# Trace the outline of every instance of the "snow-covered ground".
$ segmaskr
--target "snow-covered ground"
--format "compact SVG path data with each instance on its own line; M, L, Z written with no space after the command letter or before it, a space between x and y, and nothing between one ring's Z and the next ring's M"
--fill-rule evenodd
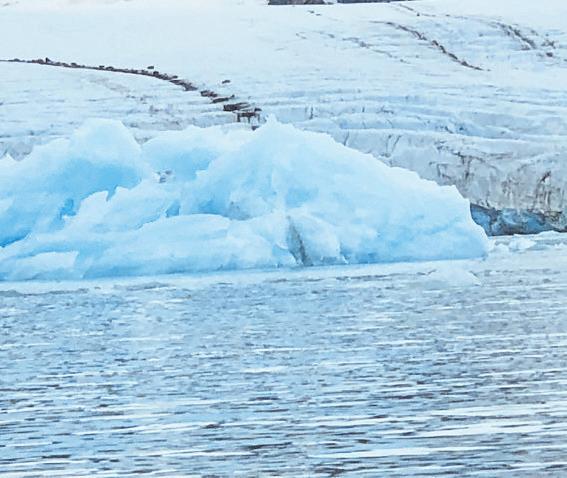
M220 88L263 109L264 117L271 113L302 128L331 133L338 141L394 164L410 168L442 184L455 184L472 203L495 208L515 208L545 212L556 225L563 225L567 112L567 21L567 4L561 0L543 0L539 2L427 0L404 3L285 7L269 7L259 0L159 1L112 2L52 0L18 0L0 6L0 58L41 58L138 68L150 65L194 82L199 88ZM69 134L85 117L106 111L104 98L114 104L110 115L147 131L139 136L150 136L153 130L183 126L198 121L200 105L206 121L224 122L231 117L207 103L150 79L125 79L119 75L61 71L42 66L0 64L0 136L4 149L28 152L30 142L43 141L42 135ZM42 76L65 87L47 96L40 93ZM29 108L6 108L15 97ZM108 91L108 83L120 85L119 91Z

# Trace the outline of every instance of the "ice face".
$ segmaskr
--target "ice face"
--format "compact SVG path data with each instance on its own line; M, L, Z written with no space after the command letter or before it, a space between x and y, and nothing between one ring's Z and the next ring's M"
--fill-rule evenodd
M255 132L225 130L221 128L196 128L162 135L140 147L122 124L111 120L90 120L68 140L58 140L38 148L21 162L5 159L0 162L0 223L1 227L0 276L3 280L141 275L231 269L286 267L332 264L473 258L485 255L489 247L483 229L472 222L468 202L452 187L441 187L407 170L389 167L372 157L340 145L325 134L305 132L272 119Z
M139 160L140 148L127 129L120 123L104 121L90 121L76 131L70 140L56 140L45 146L37 148L25 161L15 161L8 156L0 162L0 182L2 190L0 204L0 246L6 246L35 232L51 231L63 226L63 219L74 215L83 199L94 193L104 191L112 196L118 186L131 188L140 182L151 170Z

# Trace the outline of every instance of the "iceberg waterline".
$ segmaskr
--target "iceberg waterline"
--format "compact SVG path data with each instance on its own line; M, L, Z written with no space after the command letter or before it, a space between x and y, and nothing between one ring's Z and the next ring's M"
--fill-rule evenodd
M273 119L255 132L211 127L164 133L140 146L122 123L108 120L89 120L69 138L40 146L22 161L5 158L0 161L0 280L61 279L176 273L232 269L286 267L313 265L473 258L486 255L489 243L482 229L473 222L468 203L454 187L441 187L407 170L389 167L372 157L345 147L326 135L302 131Z

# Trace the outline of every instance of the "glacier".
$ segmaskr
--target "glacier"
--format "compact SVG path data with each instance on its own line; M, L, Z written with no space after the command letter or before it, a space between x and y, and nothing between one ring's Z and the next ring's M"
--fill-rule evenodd
M130 130L116 120L90 119L67 139L59 139L37 147L20 162L7 157L0 160L0 280L64 279L162 274L221 270L471 258L486 256L489 246L485 233L471 218L469 203L453 186L440 186L405 169L390 167L371 156L346 147L325 134L303 131L272 119L255 131L218 126L161 133L146 143L138 144Z
M373 156L392 166L401 166L443 185L454 185L476 207L475 216L491 234L567 229L567 198L564 185L567 127L565 89L567 78L567 3L562 0L518 3L514 0L459 2L452 0L426 0L406 2L269 7L266 0L130 0L21 0L0 6L0 59L49 59L84 65L159 70L194 84L198 91L185 91L183 87L154 78L100 71L0 62L0 156L7 152L19 160L35 146L56 137L66 137L88 117L110 117L121 120L143 141L166 129L182 129L191 123L203 126L246 120L230 109L244 102L261 111L259 122L271 114L302 129L329 133L339 142ZM214 103L200 93L218 93Z

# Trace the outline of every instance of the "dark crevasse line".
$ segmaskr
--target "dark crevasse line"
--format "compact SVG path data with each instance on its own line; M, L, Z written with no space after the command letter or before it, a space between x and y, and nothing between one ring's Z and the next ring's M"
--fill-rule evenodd
M384 24L396 29L397 30L405 32L412 35L419 40L428 43L429 45L454 62L457 63L466 68L478 71L484 71L484 69L470 63L466 60L457 56L456 54L450 51L441 43L438 40L430 38L424 33L404 25L392 22L376 21L372 23Z
M261 108L255 106L246 101L237 101L236 95L223 95L211 89L206 89L200 90L191 82L183 79L176 75L157 71L154 66L149 66L141 69L117 67L106 65L100 65L96 66L80 64L75 62L54 61L47 57L36 59L22 59L18 58L8 59L0 59L0 63L9 63L32 64L63 68L99 71L115 73L128 74L147 77L168 82L182 88L188 92L199 92L202 97L206 97L214 104L222 105L223 111L235 114L235 122L246 122L251 124L254 130L260 122ZM231 80L224 80L222 84L229 84Z
M565 62L567 60L558 57L557 52L558 46L556 40L551 40L547 34L542 34L532 28L518 25L508 24L501 21L470 17L458 15L445 14L441 16L425 12L416 8L400 3L395 6L401 11L405 11L420 17L436 18L442 21L445 19L456 19L476 22L498 30L518 44L522 51L535 51L541 59L557 58Z

